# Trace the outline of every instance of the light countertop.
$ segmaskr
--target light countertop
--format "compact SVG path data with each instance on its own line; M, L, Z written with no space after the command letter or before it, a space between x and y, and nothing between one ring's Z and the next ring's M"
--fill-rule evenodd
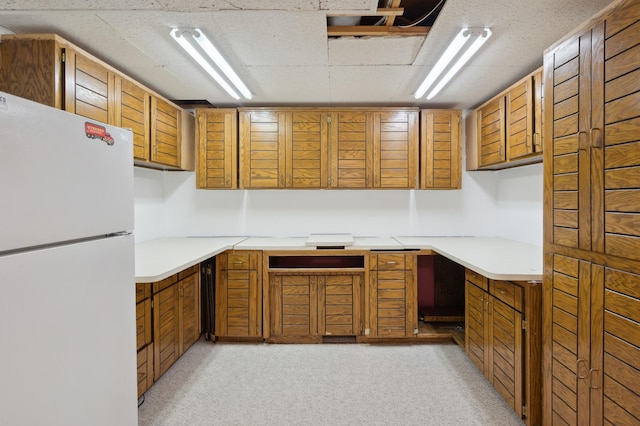
M135 244L135 277L137 283L149 283L159 281L224 251L230 249L246 238L244 237L177 237L173 238L162 238Z
M543 253L542 247L498 237L353 237L353 245L345 247L345 250L431 250L483 275L492 279L522 281L542 281ZM163 238L136 244L136 282L142 283L158 281L222 252L229 249L246 250L293 250L316 251L315 247L306 246L307 237L187 237L183 238Z

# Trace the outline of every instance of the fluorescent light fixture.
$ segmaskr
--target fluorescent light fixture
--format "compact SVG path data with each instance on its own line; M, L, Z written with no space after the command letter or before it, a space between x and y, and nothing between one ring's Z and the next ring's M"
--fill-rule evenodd
M458 59L445 75L428 95L427 99L433 98L451 79L460 69L480 48L488 39L492 33L489 28L477 29L463 28L456 36L424 80L414 94L415 99L421 98L427 91L438 79L452 61L458 56ZM460 54L467 42L474 36L478 37Z
M14 32L4 27L0 26L0 35L7 34L15 34Z
M185 30L174 29L169 33L175 41L234 99L241 99L237 92L216 70L205 56L211 59L220 70L236 87L239 92L247 99L252 99L251 93L219 52L199 29ZM196 45L192 44L190 40L195 40L200 49L196 48Z

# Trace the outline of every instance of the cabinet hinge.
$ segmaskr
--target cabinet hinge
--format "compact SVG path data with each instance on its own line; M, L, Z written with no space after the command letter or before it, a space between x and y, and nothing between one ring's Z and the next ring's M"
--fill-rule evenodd
M413 330L413 334L416 335L420 334L419 333L419 329L418 328L414 328Z
M330 116L327 117L327 122L330 123L332 122L332 117Z
M527 416L527 406L524 404L523 403L522 410L522 417L524 420Z
M151 299L151 309L155 308L154 307L154 301L155 300Z
M527 329L527 322L528 321L524 320L522 322L522 329L525 330Z
M66 53L64 49L62 49L60 55L60 57L61 63L65 63L66 61Z

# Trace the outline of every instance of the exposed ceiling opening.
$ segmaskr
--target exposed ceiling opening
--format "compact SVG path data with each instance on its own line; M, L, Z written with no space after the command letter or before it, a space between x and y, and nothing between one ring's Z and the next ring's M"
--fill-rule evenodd
M327 33L328 37L352 36L426 36L436 19L446 0L378 0L378 5L375 13L368 15L363 15L356 13L350 13L332 14L327 16Z

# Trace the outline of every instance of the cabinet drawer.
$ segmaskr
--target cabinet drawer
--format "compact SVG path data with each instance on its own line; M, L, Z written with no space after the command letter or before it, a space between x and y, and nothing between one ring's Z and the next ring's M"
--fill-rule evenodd
M137 349L140 349L151 342L151 305L150 298L141 302L136 305L136 321Z
M406 270L405 258L405 254L378 254L374 256L377 260L377 262L372 262L371 269L384 270Z
M147 283L136 283L136 303L138 303L145 299L149 298L151 294L151 285Z
M155 294L169 287L174 284L178 281L178 274L175 274L161 281L153 283L153 293Z
M255 270L257 269L258 258L257 254L253 253L243 252L232 252L227 255L227 270L246 270L248 269Z
M199 268L199 263L188 268L183 270L178 273L178 279L181 280L185 278L198 272Z
M466 280L476 285L486 291L488 291L488 279L482 275L470 269L466 269L465 276Z
M522 311L523 288L509 281L499 281L491 280L490 291L491 294L505 303L519 311Z

